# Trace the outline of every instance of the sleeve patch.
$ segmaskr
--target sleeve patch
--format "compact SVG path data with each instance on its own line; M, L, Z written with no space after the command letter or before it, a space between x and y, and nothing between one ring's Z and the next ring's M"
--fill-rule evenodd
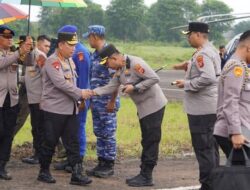
M37 65L42 68L44 66L46 59L43 55L39 55L37 59Z
M83 61L84 60L84 56L83 52L79 52L78 55L78 59L79 61Z
M242 68L238 66L237 65L234 69L233 74L234 72L234 76L239 77L241 77L243 74L243 68Z
M142 74L146 73L145 72L145 70L140 64L136 64L134 67L134 69L137 73Z
M57 62L59 61L55 62L51 65L56 69L59 70L60 68L61 67L59 62Z
M202 55L200 55L196 57L196 60L199 68L205 67L204 66L204 59Z

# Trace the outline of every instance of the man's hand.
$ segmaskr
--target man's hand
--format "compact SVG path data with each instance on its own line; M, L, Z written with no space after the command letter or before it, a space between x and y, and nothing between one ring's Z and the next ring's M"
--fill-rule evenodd
M231 138L234 149L240 149L242 146L243 145L246 143L250 143L249 142L243 135L239 134L235 135L232 135Z
M178 70L187 70L188 62L189 61L185 61L179 64L174 65L173 68L173 69Z
M106 107L108 112L109 113L113 113L115 109L115 102L113 101L109 101Z
M184 85L185 81L183 80L176 80L175 83L176 81L176 86L180 88L184 88Z
M93 91L92 90L86 89L87 90L82 90L82 97L83 99L87 99L91 97L92 95L93 97Z
M123 92L129 94L133 92L134 88L134 86L130 84L126 84L128 85L125 85L122 91Z

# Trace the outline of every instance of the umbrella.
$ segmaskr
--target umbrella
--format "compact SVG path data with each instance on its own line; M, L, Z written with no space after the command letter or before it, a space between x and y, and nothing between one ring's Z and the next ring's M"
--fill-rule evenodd
M29 5L29 10L28 29L28 33L29 35L30 25L30 17L31 5L39 6L56 7L87 7L87 4L82 0L0 0L0 3L9 3L18 4Z
M2 24L6 24L6 23L14 21L20 19L24 19L28 17L28 15L14 7L10 5L6 4L0 4L0 25Z

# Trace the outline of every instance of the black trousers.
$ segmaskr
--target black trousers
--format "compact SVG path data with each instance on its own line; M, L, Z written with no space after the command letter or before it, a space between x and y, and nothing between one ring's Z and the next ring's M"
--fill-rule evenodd
M70 165L73 166L76 164L81 162L80 154L79 141L79 124L77 115L65 115L48 112L44 111L44 140L41 147L41 151L39 156L39 160L41 165L41 168L46 169L48 169L50 165L52 158L53 155L55 151L55 148L58 143L60 137L62 138L63 144L66 150L67 155Z
M141 133L142 137L141 144L143 149L142 150L141 161L142 165L145 165L153 167L157 164L159 149L159 145L161 138L161 126L164 114L165 109L165 105L163 108L158 111L147 116L141 119L140 120Z
M226 156L228 158L233 148L232 142L229 139L229 138L218 136L215 135L216 140L219 145ZM232 164L235 165L243 165L245 163L245 159L243 155L242 149L235 149L233 153L233 157ZM249 158L250 158L250 148L246 146L244 146L244 148Z
M194 149L195 154L198 161L199 167L200 176L199 177L200 183L204 185L209 187L211 183L210 180L210 174L213 168L217 167L219 164L219 157L218 146L215 139L214 138L213 134L214 126L216 119L216 114L202 115L189 115L188 113L188 119L191 136L192 141L192 145Z
M43 129L43 112L44 111L40 110L39 104L29 104L31 120L32 131L33 141L33 147L35 150L35 155L39 156L38 155L40 152L40 147L41 147L44 130Z
M9 161L10 157L12 143L13 141L14 131L16 124L17 115L18 111L18 105L11 107L10 108L11 103L10 100L10 96L8 93L7 95L4 102L3 107L0 108L0 161L5 161L5 162Z

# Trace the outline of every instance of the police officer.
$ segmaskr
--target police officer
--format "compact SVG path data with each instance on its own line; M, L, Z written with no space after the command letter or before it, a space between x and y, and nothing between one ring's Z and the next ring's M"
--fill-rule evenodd
M58 30L58 47L55 53L48 58L42 70L42 75L43 89L41 101L41 108L44 112L44 141L41 147L41 151L39 155L39 160L41 168L37 180L48 183L56 183L55 179L51 175L49 169L54 151L60 137L61 137L66 150L69 162L73 170L70 183L74 185L86 185L91 183L92 181L81 172L83 171L82 164L79 152L79 142L78 133L79 125L77 117L78 110L77 105L78 100L89 98L92 93L88 90L82 90L76 87L76 80L75 65L71 58L74 52L77 41L76 26L68 26L63 27Z
M43 130L43 113L41 109L40 111L40 104L42 92L42 81L41 70L43 67L47 58L47 54L50 48L50 39L47 35L42 35L37 38L37 46L30 54L31 58L28 61L32 62L32 66L26 66L25 77L25 85L27 90L27 94L30 112L30 117L32 129L33 143L33 147L35 151L33 155L30 157L24 158L21 160L25 163L32 164L37 164L39 163L38 159L38 155L40 151L40 146L42 142Z
M93 124L94 133L97 138L96 146L98 159L98 165L91 170L87 170L87 174L103 178L108 177L114 174L114 163L116 156L116 135L117 122L116 113L120 105L119 100L117 97L117 91L111 95L107 95L99 97L95 97L91 98L91 108L92 112ZM99 52L103 47L107 45L105 39L105 28L100 25L93 25L88 27L88 32L83 35L84 38L88 38L88 41L91 47L95 49L95 52L91 56L91 75L90 84L92 89L108 84L112 77L115 71L112 70L100 64L99 65L100 59Z
M24 65L21 66L21 70L19 64L18 73L18 79L19 97L19 112L18 112L16 125L14 135L15 136L25 123L28 117L30 112L29 109L27 94L26 88L24 82L25 71L26 66ZM21 35L20 37L19 35L19 41L17 44L19 45L18 49L19 48L24 44L26 40L26 36L25 35Z
M234 159L233 157L234 164L238 164L244 162L244 156L243 158L241 147L250 140L245 131L250 131L250 120L249 116L250 104L250 79L249 70L246 65L250 63L250 29L241 35L238 46L235 53L231 57L223 68L219 82L218 106L217 109L217 120L215 124L214 134L218 143L227 157L228 157L232 149L232 148L236 149L234 153ZM250 150L248 147L244 147L249 157L250 155Z
M18 110L18 100L17 77L17 63L19 59L23 60L26 55L30 50L30 46L25 44L17 51L13 52L10 51L10 47L12 46L13 38L15 34L14 31L5 25L0 25L0 179L10 180L11 177L5 168L8 161L9 161L14 132Z
M89 80L90 76L90 54L88 50L82 43L78 42L76 45L75 51L72 57L73 60L76 66L76 71L78 76L77 79L76 84L77 82L77 87L84 89L90 88ZM83 102L83 106L81 109L81 104L79 105L80 107L79 113L78 115L80 123L79 133L80 151L80 155L82 159L85 155L86 151L86 135L85 130L87 114L88 109L89 105L89 100L87 100ZM65 170L71 172L71 168L69 164L68 160L63 160L59 162L54 164L54 168L57 170Z
M142 139L141 143L143 148L141 158L141 169L140 174L130 179L126 179L126 183L130 186L140 187L141 186L153 186L152 175L153 169L157 163L160 139L161 139L161 126L165 108L167 101L159 85L159 78L157 75L141 58L122 54L111 44L102 49L99 55L102 59L101 64L105 64L109 68L116 70L114 77L109 84L103 87L94 88L94 94L100 96L112 93L119 88L120 84L124 85L122 92L129 94L137 108L138 114L142 135Z
M219 54L214 46L211 45L208 40L208 34L209 30L207 24L199 22L191 22L189 25L188 31L182 32L186 35L191 46L197 49L190 61L183 62L182 64L173 66L176 69L182 69L186 71L186 75L185 80L177 80L176 85L180 88L184 88L185 95L184 98L184 102L185 110L187 114L192 141L192 144L199 164L200 176L201 190L210 190L210 183L209 176L212 169L218 165L218 150L215 139L213 137L214 124L216 120L217 90L217 78L220 73L220 59Z

